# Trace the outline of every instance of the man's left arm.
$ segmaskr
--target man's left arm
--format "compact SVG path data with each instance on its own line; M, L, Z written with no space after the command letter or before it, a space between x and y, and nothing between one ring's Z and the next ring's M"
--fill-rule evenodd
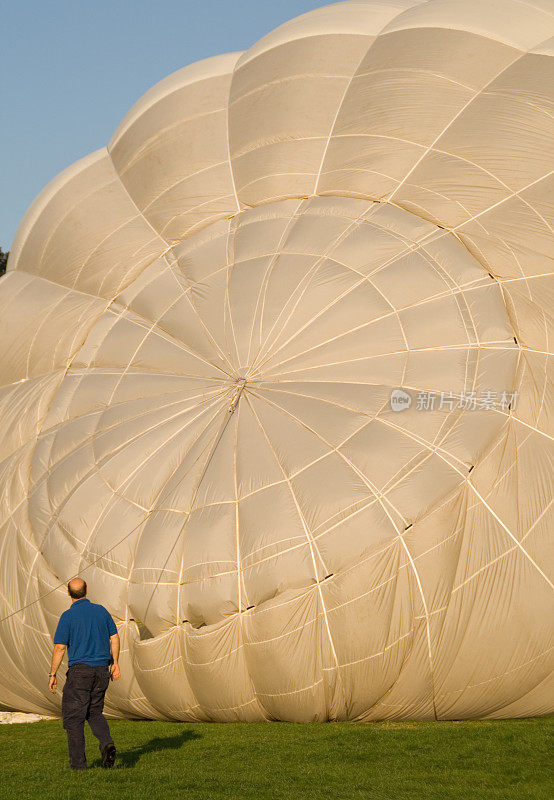
M106 610L108 632L110 644L110 648L112 663L110 669L112 680L118 680L121 676L119 664L120 641L117 629L117 627L110 614Z
M49 690L53 693L55 693L57 688L57 679L56 675L65 653L66 649L66 645L62 644L55 644L53 651L49 679Z
M119 665L118 660L119 660L120 642L119 635L116 633L110 636L110 647L112 659L111 674L113 680L118 680L121 674Z

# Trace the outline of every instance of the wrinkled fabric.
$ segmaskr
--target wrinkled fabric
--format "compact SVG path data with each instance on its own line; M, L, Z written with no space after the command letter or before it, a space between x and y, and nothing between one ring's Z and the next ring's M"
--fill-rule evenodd
M553 401L553 66L554 6L552 0L362 0L325 6L275 29L246 52L220 56L183 68L153 88L131 109L106 147L71 166L39 195L20 225L0 289L0 703L20 710L53 713L60 708L45 682L55 624L66 605L65 581L82 574L91 600L107 607L121 635L121 679L109 691L105 707L112 716L202 720L446 719L540 715L552 713L554 408Z

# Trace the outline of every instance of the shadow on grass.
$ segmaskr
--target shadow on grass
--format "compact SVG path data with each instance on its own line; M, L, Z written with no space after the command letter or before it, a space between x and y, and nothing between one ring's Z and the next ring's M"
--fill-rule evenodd
M141 745L123 750L117 750L116 767L125 768L131 768L135 766L141 757L150 753L167 750L179 750L187 741L196 740L203 737L195 731L189 730L185 730L177 734L166 737L156 737ZM94 765L99 766L101 761Z

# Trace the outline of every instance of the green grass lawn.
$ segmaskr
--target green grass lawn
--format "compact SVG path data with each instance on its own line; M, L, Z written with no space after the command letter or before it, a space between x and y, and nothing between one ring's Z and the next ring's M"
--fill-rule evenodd
M279 798L305 800L360 798L368 800L481 800L528 800L553 800L552 759L552 719L531 719L491 722L389 723L356 724L342 723L300 725L287 723L249 724L194 724L141 721L114 721L110 723L118 751L117 765L111 770L101 769L97 745L87 726L88 771L72 772L68 769L66 738L60 721L0 726L0 798L24 800L91 800L171 797L218 800Z

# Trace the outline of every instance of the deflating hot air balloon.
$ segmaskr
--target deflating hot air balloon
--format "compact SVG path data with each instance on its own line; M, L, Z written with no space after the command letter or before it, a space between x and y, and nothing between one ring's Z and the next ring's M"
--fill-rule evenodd
M554 522L553 317L553 65L554 5L552 0L358 0L324 7L279 27L247 51L203 60L171 75L145 94L127 115L107 146L68 168L43 191L22 220L0 289L2 329L0 337L0 703L22 710L56 713L58 701L46 691L52 633L68 601L64 583L77 574L87 580L90 598L108 607L123 640L122 678L108 694L111 715L196 720L436 719L538 715L552 712L552 554L547 541Z

